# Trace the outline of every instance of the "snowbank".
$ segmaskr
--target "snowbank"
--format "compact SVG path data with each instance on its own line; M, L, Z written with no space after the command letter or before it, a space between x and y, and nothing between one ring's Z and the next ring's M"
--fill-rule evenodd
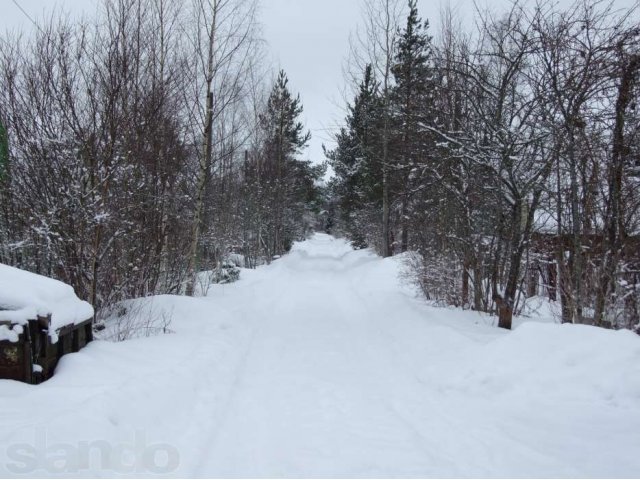
M561 307L560 302L551 300L547 297L543 296L533 296L524 299L524 303L521 314L522 323L528 318L541 322L560 323Z
M4 321L17 324L24 324L30 319L51 314L51 325L54 331L66 325L79 323L92 317L94 313L93 309L89 303L80 300L76 295L72 287L62 282L2 264L0 264L0 321Z
M447 383L469 394L488 396L506 395L520 398L514 401L527 402L537 397L549 402L586 403L631 407L640 404L640 337L628 330L612 331L589 326L566 324L562 325L526 322L512 332L474 350L460 364L459 370Z

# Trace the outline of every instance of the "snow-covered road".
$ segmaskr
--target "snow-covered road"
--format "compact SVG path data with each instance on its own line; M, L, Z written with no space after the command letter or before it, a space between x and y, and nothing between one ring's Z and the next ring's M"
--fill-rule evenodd
M214 287L204 298L155 297L152 310L171 314L174 334L119 343L95 342L80 353L65 357L53 379L36 387L0 380L0 474L107 476L112 474L248 477L420 477L637 476L640 472L640 337L628 332L612 332L586 327L527 322L511 333L495 329L489 316L426 307L398 277L400 265L397 259L381 259L366 251L354 251L343 241L319 233L268 267L245 272L236 284ZM83 459L82 441L103 441L111 450L113 462L103 462L98 447L86 463L69 461ZM154 446L168 451L169 469L145 454ZM56 468L54 444L63 444L63 454ZM16 446L34 446L18 456Z

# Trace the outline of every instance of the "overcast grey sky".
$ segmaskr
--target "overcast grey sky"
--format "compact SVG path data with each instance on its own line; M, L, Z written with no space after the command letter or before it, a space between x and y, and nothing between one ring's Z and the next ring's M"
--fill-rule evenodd
M345 105L342 96L344 82L342 67L349 51L349 34L354 32L361 17L362 0L263 0L262 15L265 36L275 66L283 68L289 76L291 88L300 93L305 110L305 121L312 134L312 138L308 154L313 161L323 161L322 144L333 145L332 137L337 125L343 121ZM433 26L443 4L438 0L419 0L419 9L423 18L429 18ZM472 0L460 0L450 2L462 13L473 6Z
M323 161L322 144L332 145L331 136L344 115L344 108L342 96L343 81L342 66L349 49L349 34L354 31L360 19L361 0L261 0L261 19L264 26L264 35L274 69L282 68L288 73L291 89L300 94L305 108L304 119L313 136L306 156L315 161ZM73 14L94 13L100 0L16 0L32 18L39 19L48 11L57 6ZM437 31L438 17L443 5L451 4L467 24L471 25L474 11L473 0L418 0L421 17L430 19L433 31ZM0 30L32 28L29 20L11 0L0 0ZM509 0L479 0L479 4L498 8ZM631 5L635 0L615 0L616 6L625 7ZM560 3L567 3L571 0L560 0Z
M332 134L344 115L342 93L343 83L342 66L349 49L349 34L354 31L360 18L361 0L261 0L261 17L264 37L268 44L268 51L275 70L282 67L289 76L291 89L300 94L304 108L304 120L312 135L310 146L305 155L316 162L323 161L322 144L332 145ZM16 0L32 19L38 20L54 8L60 8L74 15L85 13L94 14L100 0ZM32 25L26 15L10 0L1 0L0 29L31 29ZM441 3L437 0L421 0L419 6L423 17L435 18L439 11ZM457 4L472 7L472 0L458 0Z

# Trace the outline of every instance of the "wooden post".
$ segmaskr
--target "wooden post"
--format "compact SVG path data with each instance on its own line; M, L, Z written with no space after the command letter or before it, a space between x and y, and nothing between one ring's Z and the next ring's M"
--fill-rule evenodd
M549 299L553 301L557 301L557 265L552 256L547 262L548 286L548 293Z

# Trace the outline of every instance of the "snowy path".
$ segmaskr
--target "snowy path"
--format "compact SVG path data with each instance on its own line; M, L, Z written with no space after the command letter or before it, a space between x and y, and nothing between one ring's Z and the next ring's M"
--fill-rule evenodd
M269 267L243 272L243 280L230 286L216 286L206 298L157 297L153 308L172 312L176 334L115 344L96 342L80 353L65 358L55 378L38 388L0 381L0 447L4 453L2 468L12 464L6 449L17 442L34 442L34 432L47 431L47 443L102 439L116 445L131 440L136 432L143 432L147 442L166 442L177 449L181 460L172 475L241 477L486 476L632 476L640 473L640 339L628 332L608 332L591 328L528 323L509 334L489 326L491 318L469 313L425 307L398 279L399 263L394 259L383 260L365 251L353 252L344 241L318 234ZM94 465L82 474L105 476L105 465ZM28 413L44 403L50 407L34 419ZM43 469L28 473L42 476L52 472Z
M268 292L273 297L252 342L252 347L240 373L231 407L213 445L213 454L204 471L220 472L223 476L238 475L252 477L269 472L278 475L295 472L326 476L341 472L347 475L398 473L408 459L423 459L418 465L412 464L404 473L428 471L428 459L415 437L419 437L392 405L393 393L399 385L412 391L420 390L417 380L395 366L383 338L375 328L368 332L367 323L371 313L358 301L361 289L339 268L346 265L334 257L317 251L299 258L289 282L276 286L288 293ZM385 451L385 458L374 459L380 451Z

